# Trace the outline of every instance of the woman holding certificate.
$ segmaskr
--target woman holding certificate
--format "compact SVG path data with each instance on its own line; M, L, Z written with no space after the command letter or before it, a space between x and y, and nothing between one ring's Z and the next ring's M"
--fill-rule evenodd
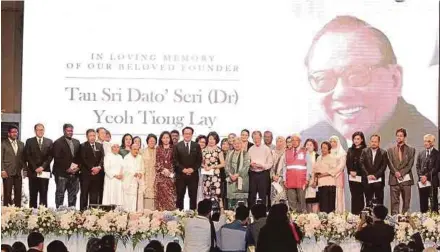
M351 212L354 214L359 215L364 208L365 204L364 199L364 186L362 183L362 169L360 160L363 148L366 148L365 138L363 132L357 132L353 133L352 137L353 145L349 148L347 152L347 156L346 165L348 174L349 186L351 194Z
M218 134L215 132L210 132L207 137L208 143L206 147L202 152L203 160L202 165L203 185L203 192L204 198L213 198L217 200L217 201L222 198L221 185L221 174L220 169L224 168L225 164L223 154L221 149L217 145L220 140Z

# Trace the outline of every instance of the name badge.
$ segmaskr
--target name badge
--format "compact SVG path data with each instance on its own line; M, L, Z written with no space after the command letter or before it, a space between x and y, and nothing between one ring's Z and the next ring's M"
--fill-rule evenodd
M302 153L301 152L298 156L299 161L300 160L303 160L304 158L304 154Z

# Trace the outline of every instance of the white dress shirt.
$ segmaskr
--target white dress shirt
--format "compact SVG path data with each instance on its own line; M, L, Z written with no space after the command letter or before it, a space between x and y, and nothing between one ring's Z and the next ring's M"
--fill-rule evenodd
M211 237L210 224L208 218L201 216L197 216L186 220L185 226L185 238L183 252L209 252L211 244ZM226 216L222 214L218 222L214 222L214 226L216 233L219 231L222 226L226 224Z
M374 163L375 158L377 151L377 149L371 149L372 151L372 159L374 165Z

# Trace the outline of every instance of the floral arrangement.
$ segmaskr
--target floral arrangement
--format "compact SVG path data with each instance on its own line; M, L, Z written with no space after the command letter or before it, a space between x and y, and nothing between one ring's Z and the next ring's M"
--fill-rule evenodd
M141 241L153 239L158 236L167 236L185 238L184 227L186 219L194 217L196 213L192 211L158 211L144 210L143 212L129 213L121 210L105 211L98 209L92 209L81 212L74 209L63 208L56 210L44 207L36 209L11 207L2 207L1 228L2 235L11 237L20 234L26 234L33 231L38 231L44 234L63 235L69 237L76 234L88 237L100 237L110 233L125 244L130 241L134 247ZM332 213L328 214L322 213L317 214L313 213L305 214L291 213L290 218L301 228L305 238L314 239L323 239L335 241L339 241L352 238L360 220L359 216L348 213L340 214ZM406 216L413 220L413 225L401 220L398 216L391 216L386 221L396 228L396 240L400 242L407 242L415 232L419 232L425 241L440 242L440 215L433 213L413 213ZM235 213L231 211L226 211L227 222L233 222Z

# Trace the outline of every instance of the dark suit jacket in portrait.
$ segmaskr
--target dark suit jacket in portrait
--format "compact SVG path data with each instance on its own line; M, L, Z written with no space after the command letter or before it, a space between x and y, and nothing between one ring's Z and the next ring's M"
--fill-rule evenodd
M104 154L103 145L99 143L95 142L95 150L93 150L91 145L89 142L85 142L81 144L80 152L81 160L81 176L91 176L91 169L94 167L100 166L101 168L100 174L103 174L104 171L103 166L104 158Z
M9 176L14 176L16 175L21 176L21 171L26 168L25 162L24 149L24 143L16 139L18 149L17 150L17 154L15 154L14 150L10 141L9 138L2 141L1 150L2 150L1 157L1 171L6 171Z
M76 163L76 164L80 165L80 161L81 161L79 153L80 147L80 143L77 139L71 138L74 146L74 155L72 155L71 150L67 141L65 137L63 136L54 142L53 147L53 156L54 160L53 169L53 173L56 176L66 177L71 174L67 173L67 171L70 167L72 163Z
M438 150L434 148L433 148L429 156L427 157L427 153L426 149L418 153L417 158L416 167L417 173L419 177L423 176L427 176L427 180L431 182L432 186L437 187L438 187L439 183L439 179L438 174L440 170L439 168L440 162L439 157L440 159L440 154Z
M411 179L412 180L400 183L402 185L414 185L414 181L412 172L412 168L414 164L415 156L415 148L412 147L405 144L403 150L402 161L399 160L398 148L397 145L387 150L389 163L388 165L390 170L389 183L390 186L399 185L398 180L395 175L395 172L401 172L402 177L409 173Z
M428 133L433 134L438 140L438 130L437 126L427 118L417 111L416 107L408 103L400 96L396 105L394 113L391 116L377 131L372 133L378 133L381 137L381 145L385 150L396 145L395 132L397 129L402 127L406 129L408 133L407 142L416 148L416 150L424 150L423 141L424 135ZM348 149L347 143L344 137L326 121L321 121L302 132L301 135L303 139L312 138L318 141L318 143L328 140L330 136L334 135L338 136L344 149ZM368 141L371 134L365 134L366 141ZM353 129L353 133L358 130Z
M53 142L51 139L43 137L42 142L42 146L41 151L38 142L37 137L27 139L25 147L25 152L28 170L28 177L35 177L36 175L35 170L40 167L43 167L45 172L51 172L50 165L53 159L52 154Z
M369 147L363 149L361 154L360 161L364 177L366 177L369 175L374 175L377 179L382 178L382 183L385 184L385 171L388 164L388 160L387 153L384 149L378 148L376 154L373 164L373 158L372 149ZM364 182L367 182L366 178Z
M188 150L185 145L185 141L181 141L176 145L174 146L173 153L173 160L176 173L178 175L182 174L182 170L185 168L192 168L194 171L194 173L198 173L198 170L201 166L202 160L202 154L201 149L199 144L191 140L190 147L190 153L188 153Z

